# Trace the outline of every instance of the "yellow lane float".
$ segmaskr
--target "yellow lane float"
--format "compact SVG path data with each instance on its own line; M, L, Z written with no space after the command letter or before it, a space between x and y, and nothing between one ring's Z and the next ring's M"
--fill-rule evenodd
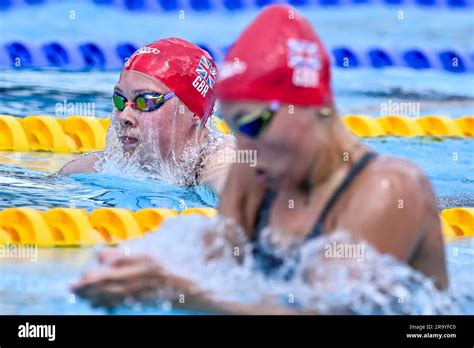
M110 125L110 117L106 117L108 118L98 118L98 119L105 131L107 131Z
M147 208L139 210L135 213L135 217L139 224L143 233L149 232L157 228L164 220L168 218L177 216L178 212L172 209L158 208Z
M94 229L88 217L86 210L69 208L56 208L47 211L43 214L55 242L55 245L61 246L76 245L93 245L106 242L106 239Z
M86 152L98 149L103 149L105 146L106 130L98 118L92 117L85 117L73 116L64 120L63 127L64 132L74 140L80 152Z
M360 115L348 115L342 118L342 119L347 128L358 137L373 137L382 136L386 134L386 133L382 127L377 121L376 119L368 116Z
M379 124L380 124L387 135L390 135L402 137L410 137L421 136L425 135L425 133L419 124L412 118L404 116L387 116L379 118L376 119Z
M461 129L454 119L442 116L425 116L416 119L416 120L423 130L426 135L435 136L451 136L462 137L463 133Z
M456 237L458 237L455 232L451 227L446 221L446 220L441 217L440 216L440 220L442 229L442 233L445 238L445 239L450 240Z
M21 121L27 137L30 146L30 150L35 151L47 151L65 153L76 152L77 148L74 141L68 138L64 132L58 119L50 116L37 116L33 115L27 117Z
M474 136L474 117L472 116L465 116L467 117L462 117L455 119L456 124L457 124L463 133L463 135L467 137L471 137Z
M110 123L110 118L98 118L87 116L73 116L63 119L47 116L30 115L25 118L16 117L8 115L0 115L0 151L45 151L65 153L78 153L105 148L106 133ZM364 115L348 115L341 118L349 130L357 136L362 137L396 136L403 137L428 136L473 137L474 133L474 116L467 116L454 119L442 116L427 116L415 118L403 116L387 116L376 118ZM218 118L213 118L217 129L226 134L230 134L231 130L224 121Z
M456 236L474 236L474 208L462 207L464 208L454 208L444 209L441 213L441 217L449 224Z
M39 246L50 246L56 244L41 211L36 210L29 208L9 208L0 212L0 229L7 234L12 243L19 244L35 244Z
M140 237L142 235L142 231L139 222L136 220L133 212L125 209L117 208L100 208L93 211L90 216L89 219L92 225L104 238L108 243L115 243L123 240Z
M4 245L8 244L17 243L11 237L9 233L7 233L7 231L1 228L0 229L0 245Z
M28 151L30 148L29 143L19 118L7 115L0 115L0 151Z

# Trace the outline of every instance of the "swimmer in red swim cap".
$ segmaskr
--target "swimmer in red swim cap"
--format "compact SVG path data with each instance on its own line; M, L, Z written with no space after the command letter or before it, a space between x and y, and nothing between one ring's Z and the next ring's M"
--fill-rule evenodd
M277 4L264 10L240 36L228 53L216 88L223 117L235 132L239 148L254 149L258 152L256 169L237 164L232 167L220 205L220 214L232 218L246 230L254 248L254 256L262 271L269 276L279 274L290 279L295 270L285 268L285 263L300 251L302 246L315 238L343 230L356 242L368 243L382 253L388 253L433 280L437 288L444 289L448 284L441 227L435 197L427 176L414 164L408 161L379 154L353 136L347 129L335 110L330 83L330 64L327 51L308 21L291 7ZM316 264L307 270L308 282L315 282ZM235 201L248 208L244 214L236 208ZM403 201L411 207L400 208Z
M233 255L238 261L250 257L259 275L283 282L292 280L292 285L304 283L310 289L328 290L333 296L344 284L332 287L342 275L349 282L362 274L370 274L370 285L382 293L387 292L386 283L378 283L379 274L373 263L364 263L364 248L369 244L381 254L387 254L425 275L440 290L448 286L442 233L434 194L426 175L415 165L407 161L378 154L354 137L345 127L334 108L330 80L329 58L325 48L308 21L291 7L284 5L266 7L243 32L228 52L217 87L217 95L221 102L221 112L236 133L239 150L255 150L258 154L256 167L238 163L232 165L219 206L219 214L235 224L226 224L224 230L218 228L203 235L206 259L215 262L223 255ZM228 302L206 290L206 284L200 284L166 267L144 254L125 259L117 252L106 251L101 254L103 269L99 272L90 272L74 288L79 295L90 298L95 304L119 303L129 296L139 299L148 284L165 285L186 296L186 303L173 302L176 306L205 309L220 313L274 314L281 313L317 313L317 308L326 307L327 303L311 303L308 298L301 304L296 297L292 305L285 296L278 301L249 304ZM342 233L358 250L339 256L326 256L324 251L311 254L307 247L310 242L323 237L335 238ZM326 313L353 313L353 307L331 308ZM345 240L335 239L333 243L346 247ZM405 289L403 279L393 284ZM107 287L111 279L114 283L114 289Z
M108 133L106 150L86 154L77 158L61 169L60 174L79 172L91 172L101 168L108 157L118 154L121 158L134 159L150 172L170 169L171 174L180 175L181 183L187 185L207 183L216 191L220 191L224 183L228 167L223 161L217 161L219 151L233 145L232 138L219 135L205 126L213 112L216 98L214 88L217 77L217 69L210 55L198 46L178 38L167 38L147 45L137 50L125 64L113 93L114 112Z

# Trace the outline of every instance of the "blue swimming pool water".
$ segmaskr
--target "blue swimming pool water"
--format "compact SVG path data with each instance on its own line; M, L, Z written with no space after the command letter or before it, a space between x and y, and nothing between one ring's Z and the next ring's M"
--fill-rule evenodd
M121 176L106 174L76 174L69 177L54 177L45 170L54 171L73 157L69 155L55 155L48 164L47 158L38 158L38 154L30 153L15 160L16 153L0 152L0 187L2 194L0 198L0 209L15 206L29 206L41 209L56 207L73 206L90 210L102 207L120 207L134 210L150 207L165 207L181 210L185 208L200 206L216 206L217 198L207 187L201 186L193 188L180 188L161 182L140 179L125 174ZM406 158L418 164L427 173L439 197L451 198L457 202L456 206L474 206L473 152L471 139L446 139L436 140L419 138L410 140L397 138L384 138L382 139L367 139L363 141L383 154Z
M65 178L49 176L73 157L69 155L38 153L14 153L0 152L0 209L15 206L29 206L39 209L73 206L90 210L101 207L120 207L134 210L149 207L166 207L180 209L197 206L216 206L217 197L206 187L178 188L166 183L120 174L80 174ZM68 2L37 7L27 7L0 13L1 41L18 40L41 42L45 40L80 41L89 40L111 42L130 40L142 44L167 36L179 36L189 40L219 46L228 45L255 14L256 10L233 13L213 13L211 17L203 13L185 11L185 19L179 19L176 14L157 15L124 11L111 8L99 8L87 3ZM396 18L398 7L357 6L349 8L304 9L305 13L317 29L329 48L342 44L367 47L372 45L394 47L458 48L472 52L474 48L474 24L468 11L431 9L412 7L404 8L404 20ZM377 69L362 68L351 70L333 69L333 83L340 114L366 114L379 117L383 103L388 101L418 103L421 115L434 114L455 117L474 114L474 80L470 74L456 74L434 70L417 71L403 68ZM0 314L31 314L74 313L103 314L103 310L92 309L87 303L72 298L67 286L74 281L90 262L95 249L42 249L37 263L26 260L2 260L0 276ZM111 110L110 95L119 73L112 71L69 72L52 70L1 70L0 75L0 114L10 114L22 117L33 114L57 115L56 104L65 101L75 103L94 103L97 117L107 117ZM416 162L428 175L439 198L440 207L459 206L474 206L474 148L472 139L412 139L383 138L363 140L381 153L402 157ZM449 243L446 247L449 271L454 287L460 289L463 312L473 314L472 283L473 247L471 239ZM120 308L116 313L164 313L166 308ZM75 19L70 18L71 11L75 11Z
M110 310L106 310L102 308L92 308L87 301L76 298L69 290L70 285L76 282L86 269L91 267L95 263L94 256L97 249L80 248L39 249L36 262L29 259L3 259L0 277L0 314L7 314L128 314L182 314L187 312L170 307L169 302L161 301L154 305L143 306L135 303ZM474 284L472 277L472 266L474 255L474 239L470 238L447 243L445 250L450 280L450 296L456 298L454 311L448 313L467 314L474 314L474 298L472 291ZM204 285L222 287L226 282L228 287L238 281L238 285L231 289L237 292L239 297L248 299L257 298L261 293L262 284L256 284L249 280L246 285L245 271L240 275L241 279L235 279L235 270L229 269L221 274L223 268L229 267L225 265L217 269L221 271L202 275L208 278ZM190 240L181 240L182 245L166 250L166 255L176 254L188 265L194 264L189 262L189 257L195 257L196 249ZM296 284L284 284L277 282L269 282L271 287L267 288L268 292L284 297L289 293L297 293L302 289ZM417 302L419 306L410 313L430 314L436 297L428 291ZM392 269L384 269L385 275L390 279ZM348 296L341 288L341 295L347 300ZM187 254L182 254L182 250L187 250ZM374 264L374 269L381 266ZM364 292L368 289L359 289Z
M160 37L178 36L191 41L220 46L229 45L249 22L260 11L257 7L232 12L228 11L198 12L184 6L175 12L162 13L125 11L115 7L97 6L88 1L64 1L60 3L19 8L14 10L0 12L2 40L26 40L32 42L41 42L45 40L56 40L117 42L128 40L142 44L153 41ZM474 25L470 16L470 8L455 9L417 6L392 6L364 5L348 6L320 7L316 6L300 7L299 9L315 26L326 45L330 47L342 44L349 44L367 47L371 45L393 47L419 47L439 49L450 48L459 48L466 51L472 51L474 44Z

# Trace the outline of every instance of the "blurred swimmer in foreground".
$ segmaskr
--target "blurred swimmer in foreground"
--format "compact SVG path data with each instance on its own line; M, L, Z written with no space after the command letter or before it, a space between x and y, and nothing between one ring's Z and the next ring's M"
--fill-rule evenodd
M285 4L266 8L240 36L227 55L217 89L223 115L237 134L238 149L252 149L258 152L256 169L244 164L233 164L219 205L219 214L236 223L223 232L209 231L203 235L202 246L210 250L206 256L214 261L231 249L245 250L249 244L257 269L266 276L284 281L291 280L302 256L301 250L309 241L336 231L346 231L355 243L368 243L381 254L388 254L431 279L438 290L448 287L442 232L434 195L428 179L417 166L407 161L378 154L350 134L336 113L330 84L329 57L324 47L306 19ZM187 302L174 304L191 309L207 309L212 312L231 313L316 313L312 310L272 306L264 304L247 304L219 301L200 285L164 266L152 257L144 254L126 258L116 250L107 250L98 255L102 268L88 273L73 288L75 292L99 305L119 304L127 297L146 299L159 287L176 289L177 293L186 294ZM313 284L319 280L317 271L321 264L313 261L302 274L305 284ZM218 233L226 234L221 249L210 248ZM323 260L327 262L347 262L342 255L339 260ZM240 261L250 255L241 252L238 257ZM363 267L375 266L362 263Z
M135 161L145 171L155 173L168 169L171 175L178 176L180 185L209 184L216 192L220 192L225 182L229 167L225 162L218 160L220 152L233 147L234 142L232 137L221 134L214 129L205 126L212 113L215 103L214 83L217 78L217 69L212 59L208 53L192 43L176 38L169 38L157 41L141 48L134 53L127 62L114 89L113 98L114 110L107 137L107 146L105 150L92 152L80 156L68 163L60 170L59 174L100 171L107 160L118 154L120 160L131 162Z

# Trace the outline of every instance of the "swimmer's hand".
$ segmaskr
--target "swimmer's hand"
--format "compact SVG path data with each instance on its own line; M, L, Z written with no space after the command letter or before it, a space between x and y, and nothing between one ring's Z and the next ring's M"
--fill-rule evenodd
M120 250L111 249L107 249L99 253L99 268L88 272L75 284L71 285L71 290L80 297L90 300L94 306L98 306L113 307L124 303L127 299L131 299L142 302L152 301L158 299L158 290L163 288L170 289L180 289L180 292L192 294L196 293L198 289L191 281L168 272L152 258L146 255L132 256L124 256Z
M244 304L217 300L212 292L202 290L192 281L166 270L153 259L147 256L123 256L120 250L108 249L99 253L100 269L86 273L78 283L74 284L71 288L74 293L81 297L89 300L95 306L113 307L124 303L128 299L133 299L142 302L147 302L157 299L158 291L164 287L168 289L173 288L177 294L184 295L184 301L178 300L173 301L173 305L183 309L216 314L252 314L256 315L281 314L317 314L312 311L298 311L288 308L262 304Z

